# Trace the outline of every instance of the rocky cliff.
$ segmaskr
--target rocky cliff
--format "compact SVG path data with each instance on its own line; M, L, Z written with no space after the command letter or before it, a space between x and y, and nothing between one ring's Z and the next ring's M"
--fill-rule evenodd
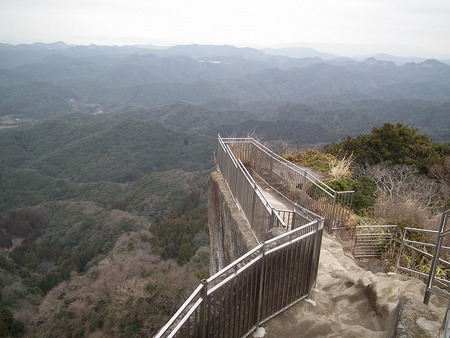
M248 223L243 214L236 205L226 184L221 175L217 172L213 172L209 178L208 187L208 220L210 236L210 269L211 275L220 270L259 244L253 234Z

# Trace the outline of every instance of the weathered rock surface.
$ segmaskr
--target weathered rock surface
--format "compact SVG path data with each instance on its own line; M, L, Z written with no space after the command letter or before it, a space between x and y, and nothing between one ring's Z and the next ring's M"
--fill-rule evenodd
M429 307L423 303L425 284L417 279L393 273L378 272L374 273L363 269L355 261L349 252L345 252L341 244L329 235L324 233L316 289L310 296L310 301L302 301L263 325L266 330L266 337L439 337L447 303L438 297L432 296Z
M210 271L211 275L220 270L258 245L257 241L251 230L249 225L243 214L237 207L226 184L221 175L217 172L213 172L209 178L208 187L208 219L210 238Z

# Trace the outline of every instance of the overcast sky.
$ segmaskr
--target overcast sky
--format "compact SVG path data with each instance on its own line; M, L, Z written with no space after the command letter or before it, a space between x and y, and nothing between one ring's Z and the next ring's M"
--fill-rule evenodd
M274 1L254 0L229 0L225 1L201 0L0 0L0 43L21 43L62 41L72 44L145 44L168 45L197 43L202 44L230 44L238 46L263 47L305 46L342 55L368 54L386 52L400 56L412 56L450 58L450 0L278 0Z

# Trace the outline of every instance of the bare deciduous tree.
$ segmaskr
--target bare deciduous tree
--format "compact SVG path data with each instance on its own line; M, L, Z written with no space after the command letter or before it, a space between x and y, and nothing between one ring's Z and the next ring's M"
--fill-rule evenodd
M406 165L399 165L389 166L385 164L377 164L377 165L366 167L359 167L356 174L370 177L376 184L379 192L389 201L398 200L404 200L413 203L418 203L426 207L439 207L445 199L445 191L443 190L440 182L434 179L421 175L415 167Z

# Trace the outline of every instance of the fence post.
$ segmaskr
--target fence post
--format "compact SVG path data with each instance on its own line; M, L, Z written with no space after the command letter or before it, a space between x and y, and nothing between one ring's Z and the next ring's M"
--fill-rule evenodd
M317 277L321 246L323 229L324 218L316 221L315 227L314 242L314 246L312 258L311 257L312 262L311 266L313 270L310 270L308 274L309 281L308 286L308 294L316 283Z
M234 191L232 192L233 193L237 200L238 193L237 195L237 179L238 175L237 174L239 170L239 167L236 163L235 170L233 177L233 187Z
M398 268L400 264L401 255L403 250L404 244L406 237L407 229L403 229L404 231L403 235L398 254L396 264L396 271L398 271Z
M288 230L290 230L292 230L296 228L295 226L296 216L296 208L294 204L294 206L292 216L291 225L290 229L289 228L288 226Z
M256 313L256 327L259 327L261 322L262 310L262 304L264 293L263 291L265 274L265 258L266 244L267 243L263 242L261 248L262 252L261 263L261 269L260 271L259 282L258 299Z
M307 172L305 169L304 172L302 176L302 181L300 187L301 192L300 193L300 202L299 200L300 205L305 205L306 201L306 197L307 193L306 194L307 178Z
M207 337L206 333L207 323L207 319L206 321L207 315L206 313L207 309L207 289L208 283L206 279L202 279L201 282L203 286L202 291L202 300L200 317L201 325L201 329L200 336L201 338L205 338Z
M334 191L333 202L332 213L330 223L329 231L332 231L334 228L334 224L336 215L337 201L337 196L338 192L336 191Z
M275 208L272 207L271 209L270 220L269 229L266 230L268 231L273 228L274 228L275 218Z
M433 257L426 289L424 300L424 304L428 305L431 293L430 291L434 283L437 266L439 262L440 251L442 244L443 238L443 234L445 231L445 227L447 220L447 214L444 212L442 216L440 227L437 236L438 236L435 248L435 252Z
M255 213L256 201L257 195L256 190L257 192L257 187L256 183L254 183L253 192L252 206L251 217L251 224L250 224L252 229L254 229L254 219Z

